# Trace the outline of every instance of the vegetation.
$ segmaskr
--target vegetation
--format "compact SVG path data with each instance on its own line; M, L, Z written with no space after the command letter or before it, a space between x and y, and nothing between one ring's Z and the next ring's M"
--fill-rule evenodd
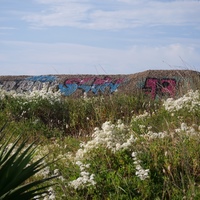
M41 178L47 179L53 176L59 176L55 179L50 180L51 184L57 184L48 188L48 196L44 197L40 195L34 199L70 199L75 200L88 199L100 200L117 199L121 200L146 199L200 199L200 91L190 91L180 99L152 100L142 94L135 96L130 96L115 94L111 96L103 97L71 99L59 97L54 94L32 94L19 96L1 91L0 111L0 126L8 120L9 124L4 130L7 136L12 132L14 137L23 132L22 138L30 137L23 145L32 145L32 141L36 139L40 141L34 149L33 159L37 160L42 157L44 163L52 163L47 165L34 176L25 181L26 185ZM1 140L1 146L8 147L12 141L5 143Z
M17 137L11 144L12 137L6 140L4 138L5 134L2 134L0 138L1 145L0 146L0 178L1 176L0 183L0 199L2 200L17 199L21 199L28 200L33 198L37 196L41 196L45 197L49 190L44 190L50 187L50 184L41 186L43 182L44 183L56 177L56 176L34 180L31 181L31 179L36 173L41 172L44 168L48 166L48 164L44 164L43 162L45 158L44 156L34 162L33 159L34 153L38 146L33 142L25 148L27 140L21 138L21 136ZM0 131L3 132L3 127Z

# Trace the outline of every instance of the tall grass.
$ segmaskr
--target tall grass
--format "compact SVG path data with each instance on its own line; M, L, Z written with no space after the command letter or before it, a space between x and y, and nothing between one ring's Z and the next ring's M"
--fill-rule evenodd
M25 123L32 127L40 127L43 129L48 129L51 133L48 133L44 130L44 135L48 137L56 136L57 130L53 135L52 130L56 129L65 136L68 135L81 135L87 134L92 132L95 127L99 126L106 121L110 121L114 123L119 119L120 119L127 123L131 122L132 115L142 113L145 109L152 113L156 107L158 103L153 101L148 97L141 94L137 96L123 95L105 96L105 97L81 98L76 99L72 98L64 98L57 101L51 101L47 98L43 98L39 97L33 100L27 100L26 98L7 96L2 100L0 105L1 113L0 117L5 120L11 120L18 123Z

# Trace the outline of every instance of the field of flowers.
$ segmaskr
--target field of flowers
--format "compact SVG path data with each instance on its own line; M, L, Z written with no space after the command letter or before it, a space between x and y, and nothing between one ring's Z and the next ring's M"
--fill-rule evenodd
M7 138L12 134L15 138L20 134L27 139L27 146L37 139L37 147L33 157L33 161L47 155L42 161L44 165L50 163L40 170L28 181L55 176L58 177L48 181L54 185L48 188L48 193L35 196L34 199L42 199L101 200L113 200L154 199L158 200L165 199L200 199L200 91L190 91L179 99L152 100L141 93L136 96L116 95L103 97L71 99L61 97L59 93L32 92L28 94L19 94L0 90L0 127L7 123L4 131Z

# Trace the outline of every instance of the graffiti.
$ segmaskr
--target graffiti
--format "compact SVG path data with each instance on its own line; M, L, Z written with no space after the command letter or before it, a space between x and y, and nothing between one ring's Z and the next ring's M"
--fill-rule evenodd
M49 91L55 90L53 89L56 88L58 84L56 81L56 77L52 76L32 76L34 77L29 77L24 79L11 81L4 81L0 83L1 88L7 91L15 90L17 93L21 93L29 91L38 90L46 89L44 90Z
M112 93L116 91L119 86L123 81L123 79L112 79L112 78L107 76L107 77L102 78L96 77L79 78L74 78L68 79L63 83L65 84L59 84L59 88L62 94L66 96L69 96L74 93L77 89L81 89L84 93L88 93L90 91L96 95L100 92L103 93L105 93L106 89L109 89L109 92Z
M27 81L20 81L17 85L17 87L16 92L21 93L25 91L30 91L34 83L35 82Z
M57 92L61 94L66 97L72 95L75 97L79 97L86 94L90 97L91 96L100 94L104 95L111 94L117 91L120 85L120 93L130 94L134 94L141 91L149 95L153 99L171 97L177 97L183 94L190 89L198 89L199 85L199 72L187 71L171 71L174 73L161 71L161 73L151 71L151 73L147 73L131 76L133 75L112 75L108 76L104 75L55 75L27 76L0 76L0 89L7 91L14 91L18 93L29 93L33 91L38 91L44 93L53 92Z
M13 90L16 84L16 81L5 81L1 84L1 88L7 91L9 91Z
M45 75L46 76L42 75L40 76L34 76L26 78L26 80L36 82L36 81L43 82L51 82L56 81L57 78L55 76Z
M68 96L69 96L74 93L77 89L81 89L84 93L88 93L90 91L94 94L98 94L99 92L104 93L108 91L111 93L115 92L119 86L123 81L123 79L115 79L108 77L109 76L103 78L95 77L76 78L72 78L65 80L64 84L60 84L57 82L57 78L54 76L32 76L34 77L30 77L23 79L15 80L11 81L7 80L0 83L1 88L7 91L15 90L17 93L21 93L36 90L45 90L46 92L51 91L55 91L59 90L63 95Z
M170 97L174 97L176 92L176 80L172 78L171 79L169 78L157 79L159 78L146 78L145 84L144 85L142 89L146 92L144 93L146 93L151 95L152 99L155 99L157 94L159 96L169 95Z

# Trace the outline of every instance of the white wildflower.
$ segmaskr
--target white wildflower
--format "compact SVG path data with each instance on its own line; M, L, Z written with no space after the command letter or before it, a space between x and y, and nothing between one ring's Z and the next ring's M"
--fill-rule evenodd
M149 174L149 169L143 170L145 169L140 168L140 170L139 168L137 172L136 170L136 175L142 180L144 180L148 178L149 178L148 172Z
M80 145L80 149L77 151L75 160L81 160L84 156L87 153L98 147L104 147L111 150L111 151L115 152L121 149L126 149L134 143L136 139L127 127L119 120L116 125L115 125L108 121L102 124L102 129L96 128L95 127L94 132L92 135L92 140L91 140L86 143L81 143Z
M151 114L146 111L144 111L144 113L133 117L133 121L136 121L141 119L145 119L149 117L150 115Z
M175 129L175 132L178 133L186 134L187 136L198 135L200 131L197 127L198 127L198 125L194 125L194 124L191 126L189 126L185 123L181 123L181 124L180 128Z
M79 166L80 170L80 177L77 178L77 179L70 182L69 181L69 185L75 189L81 189L89 186L93 186L97 183L94 180L95 175L94 174L90 174L87 170L90 166L90 164L84 164L80 161L76 161L76 164Z
M173 111L177 111L183 108L186 108L190 110L188 111L191 111L196 107L200 105L200 99L199 92L198 90L194 91L190 90L188 93L178 99L174 100L173 98L168 98L168 99L164 101L163 106L164 104L165 109L171 112Z
M140 161L137 157L138 153L136 152L132 152L132 154L131 154L133 158L134 162L133 162L135 166L136 170L136 171L135 175L141 179L141 180L145 180L145 179L149 178L149 169L143 169L141 165L140 166L141 160Z
M32 102L37 99L40 98L49 100L50 104L51 103L55 102L60 101L61 97L61 94L59 90L55 92L54 93L51 89L47 90L47 83L46 85L44 84L42 88L39 89L33 88L33 90L28 90L22 93L22 90L20 93L20 91L18 92L13 90L9 91L6 91L2 89L0 89L0 98L3 99L6 97L4 96L10 96L14 98L19 98L26 99L28 102L25 103Z
M149 139L149 140L158 138L162 138L161 139L166 137L167 136L167 132L163 131L165 132L159 132L157 133L152 131L148 131L147 133L143 135L143 137Z
M132 157L135 158L137 156L137 152L132 152Z
M91 174L91 175L87 172L86 171L82 171L79 178L77 178L77 179L70 182L69 181L69 185L75 189L82 189L89 186L93 186L97 183L94 180L94 176L95 178L94 174Z

